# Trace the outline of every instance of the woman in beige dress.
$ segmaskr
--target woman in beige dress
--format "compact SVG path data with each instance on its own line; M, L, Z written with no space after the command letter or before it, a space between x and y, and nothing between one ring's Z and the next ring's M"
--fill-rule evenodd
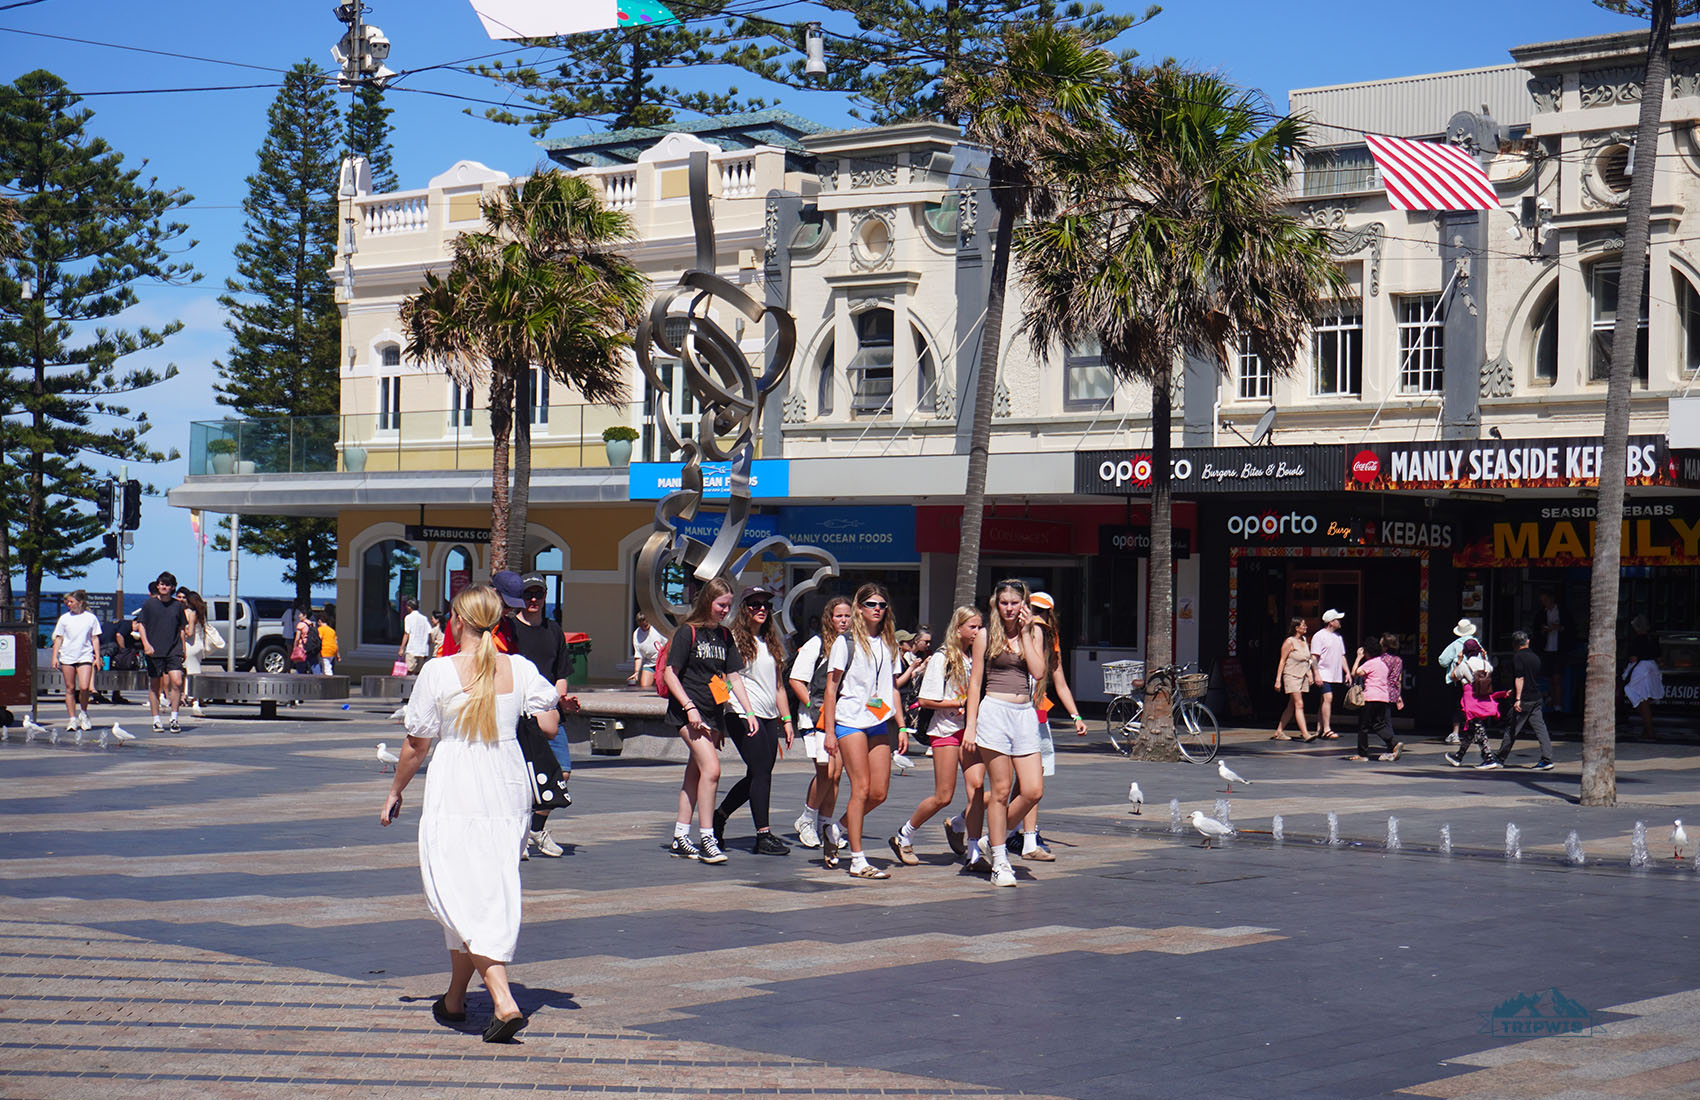
M1307 742L1315 739L1307 730L1304 709L1304 694L1314 681L1313 659L1307 639L1308 627L1304 618L1293 618L1290 635L1283 643L1278 661L1275 689L1287 696L1287 703L1271 739L1286 741L1294 739L1285 732L1288 720L1295 720L1302 739Z

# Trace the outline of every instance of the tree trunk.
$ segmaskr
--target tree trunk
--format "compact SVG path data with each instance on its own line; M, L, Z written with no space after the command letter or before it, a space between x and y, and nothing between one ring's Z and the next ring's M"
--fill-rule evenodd
M1152 380L1152 461L1149 572L1145 658L1148 679L1153 669L1173 665L1173 574L1170 461L1172 406L1172 369L1161 365ZM1148 695L1140 732L1131 754L1141 760L1179 761L1180 754L1171 719L1173 694L1152 694Z
M529 481L531 474L531 414L533 403L529 388L515 380L516 399L513 418L512 489L509 505L508 540L510 567L522 573L527 569L527 524L529 500Z
M957 565L952 606L980 606L978 573L985 504L990 438L996 390L1005 294L1011 256L1013 232L1019 205L1010 190L1012 175L1000 157L991 157L989 178L992 198L998 212L977 371Z
M1637 350L1640 304L1644 290L1650 231L1650 214L1665 88L1669 70L1669 45L1673 20L1672 0L1652 0L1649 44L1635 149L1635 168L1628 199L1605 413L1604 444L1600 470L1591 591L1585 689L1583 765L1580 788L1582 805L1611 806L1616 804L1615 757L1621 534L1624 505L1630 394Z
M0 606L11 606L15 598L11 570L11 551L9 535L9 520L0 519Z
M515 381L512 371L499 368L492 373L491 397L492 469L491 503L492 513L490 541L490 569L492 573L508 568L509 471L510 441L514 405Z
M302 531L295 536L294 544L295 598L305 606L311 606L312 571L312 534L307 531Z

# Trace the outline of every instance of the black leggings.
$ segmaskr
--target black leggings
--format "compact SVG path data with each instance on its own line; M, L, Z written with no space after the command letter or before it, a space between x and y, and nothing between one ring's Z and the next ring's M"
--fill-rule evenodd
M746 765L746 773L725 795L719 807L722 816L727 819L748 802L757 831L769 828L772 774L783 733L782 721L777 718L758 718L758 731L752 735L747 730L727 734Z
M1391 752L1396 742L1392 730L1391 722L1392 704L1388 702L1371 700L1364 703L1359 720L1357 754L1367 757L1369 753L1369 737L1372 732L1380 737L1385 744L1387 752Z

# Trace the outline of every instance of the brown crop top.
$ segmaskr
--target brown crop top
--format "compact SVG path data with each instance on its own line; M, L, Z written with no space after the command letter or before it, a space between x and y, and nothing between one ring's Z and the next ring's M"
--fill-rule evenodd
M1026 662L1022 655L1006 650L995 657L988 659L986 667L985 692L1012 695L1028 695L1030 691L1030 679Z

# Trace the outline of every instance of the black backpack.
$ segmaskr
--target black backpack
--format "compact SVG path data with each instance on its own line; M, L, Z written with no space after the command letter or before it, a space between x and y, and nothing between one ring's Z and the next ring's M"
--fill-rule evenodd
M322 640L316 623L309 622L309 628L306 636L303 641L303 649L309 661L317 661L321 658L322 650Z

